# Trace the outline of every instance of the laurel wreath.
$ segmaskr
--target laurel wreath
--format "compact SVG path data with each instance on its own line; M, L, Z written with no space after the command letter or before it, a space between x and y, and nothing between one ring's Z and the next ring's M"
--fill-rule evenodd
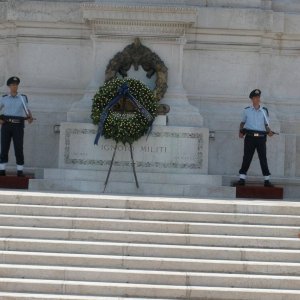
M117 96L119 88L125 83L128 85L130 94L136 98L145 108L150 113L154 119L157 113L158 103L153 93L145 84L138 80L130 78L121 79L116 78L107 82L101 87L93 97L93 101L91 117L94 124L98 124L102 113L106 106ZM139 139L146 134L151 125L147 119L140 111L136 110L132 112L124 111L116 111L110 110L104 124L103 134L106 139L112 139L117 142L127 143L131 144Z

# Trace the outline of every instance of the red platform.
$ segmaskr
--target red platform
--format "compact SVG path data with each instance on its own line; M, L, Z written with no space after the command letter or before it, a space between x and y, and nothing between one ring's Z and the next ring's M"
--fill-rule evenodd
M28 189L29 184L29 180L33 178L33 175L27 175L24 177L20 177L13 175L9 175L9 174L6 176L0 176L0 188L7 189Z
M283 199L283 188L281 187L268 187L253 185L247 185L245 186L236 186L236 197L239 198L244 198L263 199Z

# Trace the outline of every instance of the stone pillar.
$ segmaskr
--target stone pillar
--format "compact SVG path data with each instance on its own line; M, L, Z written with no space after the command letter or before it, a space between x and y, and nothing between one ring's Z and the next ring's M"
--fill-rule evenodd
M84 95L80 101L74 103L71 108L67 113L67 120L71 122L84 122L91 123L91 113L92 99L95 93L101 84L104 83L105 68L107 63L111 57L111 53L112 54L107 46L109 42L105 39L101 39L95 35L90 35L93 43L93 68L91 80L88 86L85 91Z
M203 127L203 119L198 109L194 106L190 104L188 100L186 91L183 85L183 48L186 43L186 39L182 37L175 40L164 45L160 46L164 58L169 70L168 90L165 96L161 102L170 105L170 111L168 115L168 124L175 126L184 126Z

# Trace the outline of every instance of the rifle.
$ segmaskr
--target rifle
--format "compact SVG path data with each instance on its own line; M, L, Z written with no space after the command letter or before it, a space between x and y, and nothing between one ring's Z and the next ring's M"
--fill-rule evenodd
M271 131L271 133L273 133L275 135L279 135L279 133L277 132Z

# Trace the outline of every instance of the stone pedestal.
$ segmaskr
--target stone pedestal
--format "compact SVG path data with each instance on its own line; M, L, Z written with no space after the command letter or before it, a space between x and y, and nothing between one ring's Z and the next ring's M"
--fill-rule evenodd
M30 181L30 190L42 190L71 191L91 193L99 193L157 195L189 197L212 197L233 198L235 194L235 188L222 186L222 175L208 175L208 156L209 130L205 128L189 127L165 126L165 117L160 116L153 127L152 131L148 138L145 136L133 144L133 153L137 176L140 186L136 188L133 172L129 145L118 144L109 182L104 191L104 183L106 179L116 143L112 140L101 137L98 145L93 145L97 127L89 123L61 123L59 155L59 169L45 169L43 179L35 179Z

